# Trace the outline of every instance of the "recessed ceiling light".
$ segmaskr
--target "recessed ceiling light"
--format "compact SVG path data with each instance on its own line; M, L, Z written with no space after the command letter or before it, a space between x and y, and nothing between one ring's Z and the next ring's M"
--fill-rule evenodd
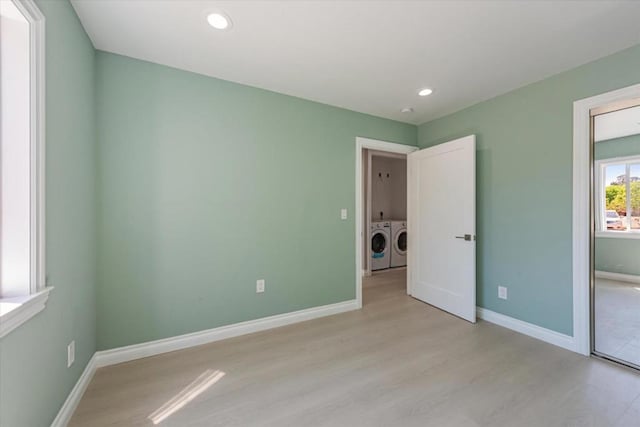
M207 16L207 20L209 24L214 28L219 30L223 30L227 29L231 27L231 20L227 16L223 14L218 12L219 13L212 13Z
M421 89L418 93L419 96L427 96L433 93L433 90L429 88L423 88L425 89Z
M414 109L410 107L406 107L401 110L402 113L411 113L415 110Z

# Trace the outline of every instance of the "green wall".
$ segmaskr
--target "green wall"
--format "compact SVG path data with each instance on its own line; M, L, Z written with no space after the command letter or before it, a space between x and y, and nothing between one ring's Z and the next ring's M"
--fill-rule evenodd
M478 305L509 316L566 334L572 335L572 120L573 101L640 82L640 45L475 105L459 112L419 126L419 147L426 147L470 134L477 134L477 217ZM497 299L497 288L500 284L509 288L509 300Z
M95 350L95 329L96 325L95 304L95 212L96 208L95 177L96 156L94 117L94 50L69 3L65 1L36 1L46 18L46 166L47 201L46 208L47 238L47 271L50 282L54 287L45 310L0 340L0 425L8 427L37 427L50 425ZM74 338L76 342L76 362L71 368L66 368L66 346Z
M640 276L640 240L636 239L610 238L602 238L595 238L595 266L596 270L623 274Z
M595 254L594 258L596 270L632 275L640 275L640 239L629 239L619 238L601 237L595 239ZM633 135L625 137L619 138L599 142L595 144L595 148L594 159L599 160L636 155L640 154L640 135Z
M355 298L355 275L354 218L355 136L361 136L416 145L417 127L103 52L97 52L97 72L100 218L99 229L98 348L103 349L148 341ZM255 294L255 281L266 278L266 293ZM349 208L349 220L340 221L340 208Z

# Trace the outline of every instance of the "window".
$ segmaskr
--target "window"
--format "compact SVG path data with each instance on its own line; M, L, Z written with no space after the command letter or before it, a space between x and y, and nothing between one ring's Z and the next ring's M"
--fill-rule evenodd
M50 289L45 287L44 236L44 38L44 18L32 0L1 0L0 5L0 110L1 118L0 177L0 337L4 336L44 308Z
M598 234L602 236L616 236L636 238L640 238L640 156L604 160L596 162L596 169L598 210L596 214L596 225Z

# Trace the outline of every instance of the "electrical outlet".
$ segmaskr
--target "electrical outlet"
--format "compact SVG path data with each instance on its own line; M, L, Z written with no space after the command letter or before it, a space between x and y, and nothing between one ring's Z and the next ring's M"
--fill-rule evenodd
M256 293L263 293L265 290L265 280L263 279L259 279L261 280L257 280L256 285Z
M347 214L347 209L341 209L341 218L342 220L346 220L348 215Z
M67 349L67 367L71 367L75 360L75 341L71 341L68 346Z
M508 299L508 294L507 287L501 286L499 286L498 289L498 298L506 300Z

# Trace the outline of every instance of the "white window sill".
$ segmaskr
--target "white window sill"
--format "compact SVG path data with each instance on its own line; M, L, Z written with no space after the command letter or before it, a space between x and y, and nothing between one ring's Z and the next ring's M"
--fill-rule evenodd
M8 298L0 298L0 339L33 317L44 309L50 292L54 287L48 287L32 295Z
M594 234L596 238L610 238L631 239L640 239L640 231L598 231Z

